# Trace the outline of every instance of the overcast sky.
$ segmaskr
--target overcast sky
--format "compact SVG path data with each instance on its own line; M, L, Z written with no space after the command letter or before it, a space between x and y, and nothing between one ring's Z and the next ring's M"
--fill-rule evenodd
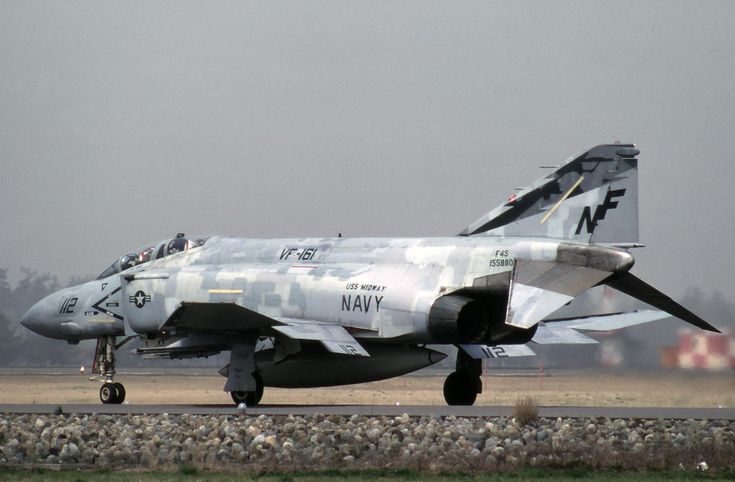
M599 143L635 142L640 149L641 240L649 246L636 252L636 274L678 297L691 285L735 294L733 201L735 116L735 2L590 2L394 2L326 2L152 2L0 1L0 267L26 267L63 276L97 274L124 252L179 232L265 237L344 236L451 236L544 172L538 165L554 164Z

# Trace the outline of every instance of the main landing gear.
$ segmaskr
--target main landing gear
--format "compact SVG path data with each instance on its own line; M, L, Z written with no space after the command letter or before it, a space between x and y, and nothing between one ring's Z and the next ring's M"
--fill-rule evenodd
M249 407L257 406L263 396L264 388L262 377L257 373L252 373L256 383L256 391L233 391L229 393L236 405L244 402Z
M121 404L125 400L126 392L124 386L120 383L114 382L115 368L115 351L128 341L134 337L129 337L125 339L117 346L115 336L100 337L98 340L93 368L93 372L99 372L99 376L91 378L91 380L100 379L104 381L100 389L100 399L103 404Z
M444 398L448 405L462 405L469 406L473 405L476 400L478 394L482 392L482 383L481 379L482 369L482 360L477 360L472 358L459 347L456 364L456 371L450 374L445 381L443 389Z
M257 339L257 332L253 331L242 335L233 341L230 352L230 363L218 372L228 378L223 391L229 392L236 405L244 403L248 406L254 406L259 403L263 395L263 381L257 370L255 363L255 350Z

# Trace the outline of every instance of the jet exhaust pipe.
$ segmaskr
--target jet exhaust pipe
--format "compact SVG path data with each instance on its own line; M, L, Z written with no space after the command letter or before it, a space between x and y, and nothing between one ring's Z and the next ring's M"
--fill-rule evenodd
M477 300L465 296L455 295L440 297L432 306L429 316L429 327L432 338L438 342L442 340L452 340L448 343L477 344L484 340L488 327L488 315L482 303Z
M526 329L510 326L505 323L505 314L507 303L507 292L503 294L477 294L470 296L463 294L453 294L440 297L435 301L430 310L428 324L430 334L434 343L449 344L521 344L529 342L536 332L536 326Z

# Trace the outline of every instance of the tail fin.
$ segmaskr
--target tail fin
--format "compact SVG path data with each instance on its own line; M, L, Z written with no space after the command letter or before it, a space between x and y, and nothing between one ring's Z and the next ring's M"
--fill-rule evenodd
M460 235L487 235L544 237L575 240L587 242L619 244L633 244L638 242L638 209L637 156L640 152L632 145L618 145L599 145L575 158L571 158L552 173L538 180L511 197L507 202L499 206L467 227Z

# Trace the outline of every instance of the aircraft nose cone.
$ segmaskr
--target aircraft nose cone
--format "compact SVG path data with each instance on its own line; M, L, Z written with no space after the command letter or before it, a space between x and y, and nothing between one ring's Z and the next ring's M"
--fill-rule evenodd
M58 320L54 317L55 311L49 303L48 297L38 302L27 311L20 320L20 324L32 331L43 336L54 338L59 338L63 335L61 327Z
M43 334L45 324L39 312L38 303L29 309L22 317L19 323L31 331L41 334Z

